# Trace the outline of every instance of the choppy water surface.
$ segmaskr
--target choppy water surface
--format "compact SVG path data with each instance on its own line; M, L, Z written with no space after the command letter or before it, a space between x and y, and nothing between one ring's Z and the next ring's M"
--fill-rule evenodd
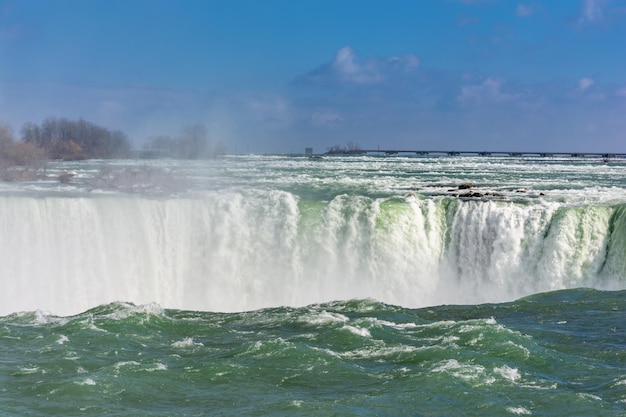
M526 298L517 302L495 305L437 307L414 310L368 301L337 302L300 308L281 308L227 314L160 309L156 306L137 307L125 304L105 305L73 317L59 318L33 313L14 314L0 319L2 364L0 408L12 415L258 415L419 415L428 416L471 415L492 416L515 415L569 416L574 415L614 416L625 415L626 322L624 292L570 290Z

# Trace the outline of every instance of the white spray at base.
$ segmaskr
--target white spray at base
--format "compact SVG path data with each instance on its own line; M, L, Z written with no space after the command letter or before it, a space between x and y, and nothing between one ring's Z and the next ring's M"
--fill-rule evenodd
M343 195L326 202L302 200L290 193L277 191L244 194L215 192L192 198L161 199L122 195L63 197L0 196L0 316L19 311L42 310L61 315L75 314L104 303L128 301L140 304L155 302L166 308L231 312L283 305L297 306L342 299L369 298L409 307L454 303L500 302L543 291L577 287L620 289L626 285L626 213L624 207L591 206L569 207L559 203L537 202L524 204L501 201L464 201L450 198L420 199L414 196L380 199Z

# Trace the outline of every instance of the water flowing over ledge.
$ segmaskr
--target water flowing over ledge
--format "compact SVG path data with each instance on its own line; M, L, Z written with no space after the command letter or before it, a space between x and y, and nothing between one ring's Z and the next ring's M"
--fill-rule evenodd
M0 296L0 316L18 311L41 309L62 315L75 314L92 307L115 301L128 301L142 304L154 302L169 308L217 311L240 311L280 305L301 305L338 299L371 298L392 304L414 307L438 304L496 302L545 291L579 287L623 289L626 279L626 205L572 205L556 202L469 201L451 198L422 198L412 193L402 197L375 197L341 194L329 200L304 199L288 191L251 190L241 191L210 191L187 197L153 198L126 194L75 196L0 196L0 272L4 288Z
M575 287L618 289L626 288L626 161L616 159L606 163L585 158L407 157L348 156L320 159L249 155L205 161L137 160L87 161L49 164L44 180L27 183L0 183L0 278L5 286L0 294L0 315L27 310L42 310L65 316L111 302L157 303L164 307L229 312L284 305L299 306L342 299L370 298L407 307L506 301L538 292ZM462 184L474 184L471 190L454 191Z

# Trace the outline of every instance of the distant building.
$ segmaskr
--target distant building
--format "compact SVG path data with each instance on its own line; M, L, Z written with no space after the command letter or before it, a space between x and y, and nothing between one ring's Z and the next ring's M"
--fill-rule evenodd
M309 156L313 155L313 148L311 147L306 147L305 150L305 155Z

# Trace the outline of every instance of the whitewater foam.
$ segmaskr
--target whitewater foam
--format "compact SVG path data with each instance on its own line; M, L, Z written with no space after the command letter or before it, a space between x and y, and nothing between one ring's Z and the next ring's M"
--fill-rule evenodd
M483 159L408 158L382 161L364 158L314 162L275 157L228 158L205 165L196 162L154 161L156 167L185 175L191 182L191 191L157 196L109 190L99 194L89 183L98 170L94 162L86 162L77 183L59 188L46 182L25 186L3 184L0 188L0 277L5 285L0 296L0 314L40 310L63 315L76 314L96 306L121 301L160 307L155 309L172 308L234 312L281 305L300 306L337 300L372 299L409 307L456 303L505 302L538 292L577 287L624 288L626 225L623 188L625 178L618 166L595 166L587 162L510 160L517 172L513 176L501 160ZM504 193L504 199L461 199L435 194L458 183L479 180L482 188ZM518 194L522 179L528 192ZM74 163L70 169L80 171L81 163ZM135 162L119 162L120 169ZM549 190L551 195L535 195Z

